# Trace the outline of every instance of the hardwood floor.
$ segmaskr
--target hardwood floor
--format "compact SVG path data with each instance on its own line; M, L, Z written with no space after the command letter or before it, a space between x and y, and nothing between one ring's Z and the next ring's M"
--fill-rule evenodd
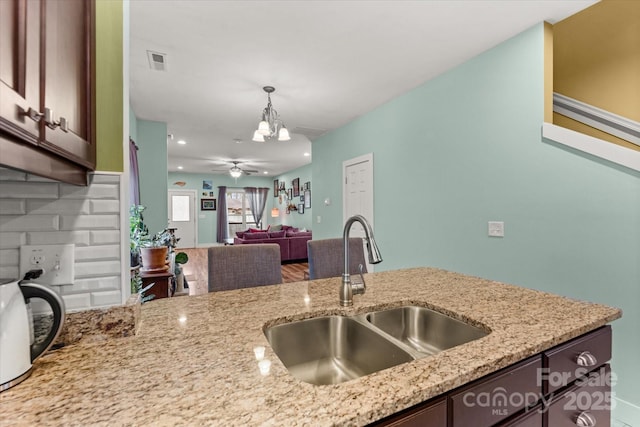
M207 248L191 248L187 249L176 249L186 253L190 259L187 264L183 265L183 269L188 282L189 287L188 291L190 296L204 294L208 292L207 279L208 275L207 260ZM289 263L282 265L282 274L284 283L295 282L305 280L305 273L308 269L308 262L302 262L300 263Z

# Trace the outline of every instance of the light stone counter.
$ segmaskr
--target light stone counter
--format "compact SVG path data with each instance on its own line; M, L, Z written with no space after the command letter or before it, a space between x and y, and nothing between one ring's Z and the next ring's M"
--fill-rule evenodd
M135 337L112 339L104 342L71 345L49 353L37 361L33 375L23 383L0 394L0 425L110 425L160 426L165 425L284 426L363 425L421 402L615 320L622 315L618 309L435 269L423 268L368 274L366 295L355 296L354 306L346 309L338 306L338 278L154 301L143 306L140 329ZM351 314L408 304L427 306L492 330L488 336L443 352L337 385L317 386L302 382L291 376L271 349L262 331L265 325L328 314ZM256 345L266 347L265 358L273 361L269 375L261 375L253 349Z

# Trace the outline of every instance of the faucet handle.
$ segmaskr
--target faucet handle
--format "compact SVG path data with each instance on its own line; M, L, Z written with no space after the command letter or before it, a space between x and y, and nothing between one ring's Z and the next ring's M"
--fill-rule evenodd
M366 284L365 280L363 276L363 265L359 264L358 270L359 269L360 282L356 282L352 281L351 286L352 284L352 291L354 295L363 294L365 293L366 289Z

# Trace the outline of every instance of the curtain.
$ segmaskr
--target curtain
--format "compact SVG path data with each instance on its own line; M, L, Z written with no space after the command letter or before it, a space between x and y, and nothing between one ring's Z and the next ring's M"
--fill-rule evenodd
M228 216L226 194L227 186L218 186L218 191L217 222L217 242L222 243L227 243L228 235Z
M269 188L244 187L245 193L249 201L249 206L258 228L262 228L262 218L266 205L268 194Z
M137 153L139 148L136 145L134 141L130 137L129 152L130 168L129 166L130 176L129 182L130 190L130 205L140 205L139 177L138 158Z

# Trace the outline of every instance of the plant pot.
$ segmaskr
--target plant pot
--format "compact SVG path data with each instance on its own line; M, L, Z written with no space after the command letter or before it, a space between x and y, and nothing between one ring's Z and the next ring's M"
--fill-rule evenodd
M163 246L161 247L144 247L140 249L140 253L142 258L142 266L141 271L146 272L162 272L168 270L168 265L166 265L166 260L168 251L168 247Z

